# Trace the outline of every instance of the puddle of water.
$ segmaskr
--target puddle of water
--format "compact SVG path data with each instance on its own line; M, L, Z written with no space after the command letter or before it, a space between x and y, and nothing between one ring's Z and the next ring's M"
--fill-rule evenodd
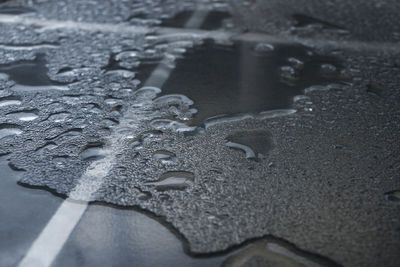
M228 258L222 263L221 267L236 267L259 266L269 266L292 267L308 266L309 267L335 266L339 266L331 260L300 250L293 245L285 242L268 238L262 238L251 243L246 247Z
M205 30L215 30L220 29L223 25L223 21L231 17L230 13L223 11L210 11L204 10L204 16L205 14L204 20L199 27L196 26L195 28L198 28ZM184 27L189 28L193 28L195 27L190 27L190 19L193 15L195 11L190 11L186 10L178 13L172 18L164 19L161 26L167 27L180 28Z
M19 6L1 6L0 9L0 14L15 15L23 14L26 13L30 13L35 12L35 10L31 8L27 7Z
M146 183L145 185L151 185L155 186L158 191L177 190L183 190L187 188L194 183L194 174L190 172L180 171L175 171L171 172L168 172L163 174L158 181Z
M3 107L13 105L21 105L22 102L21 101L19 97L10 96L8 97L4 97L0 98L0 107Z
M8 113L6 116L7 117L15 120L26 121L30 121L34 120L38 118L37 111L33 110L34 111L24 111Z
M0 266L17 266L20 260L43 229L43 228L56 210L62 199L55 197L49 193L41 190L31 190L18 185L17 182L21 177L22 173L14 170L9 166L9 162L6 157L0 157L0 212L1 216L0 225L0 236L2 236L0 243Z
M256 44L238 42L231 45L221 45L208 40L202 45L188 50L184 57L176 60L176 68L163 86L162 94L183 94L194 101L194 107L199 111L191 121L191 125L200 125L207 119L218 115L257 114L263 111L288 108L292 105L293 97L302 94L304 89L316 85L325 85L335 82L340 84L339 73L341 66L336 58L318 55L306 47L296 44L276 44L266 49L255 49ZM333 67L327 69L326 64Z
M2 139L8 136L18 135L22 133L21 127L17 125L11 124L0 124L0 139Z
M273 147L273 141L271 133L262 129L255 130L243 131L237 132L231 135L226 138L228 142L225 144L229 147L242 150L245 152L247 158L253 159L258 157L259 158L265 157L268 153Z
M38 54L34 60L24 60L10 63L4 65L0 65L0 72L8 75L9 79L14 81L16 84L12 88L13 90L18 91L26 91L49 90L68 90L68 87L63 83L53 81L47 76L48 71L44 54Z

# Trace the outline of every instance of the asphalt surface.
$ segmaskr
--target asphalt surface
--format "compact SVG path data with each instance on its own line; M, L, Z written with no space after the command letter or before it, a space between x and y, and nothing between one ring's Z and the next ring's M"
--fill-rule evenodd
M398 3L394 1L349 2L343 1L145 1L9 1L0 7L0 175L1 179L0 266L397 266L400 247L400 162L399 125L400 75Z

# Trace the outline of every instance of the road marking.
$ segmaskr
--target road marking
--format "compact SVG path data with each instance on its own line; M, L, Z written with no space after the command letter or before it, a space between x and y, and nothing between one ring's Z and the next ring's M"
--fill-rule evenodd
M87 203L77 203L67 199L61 205L53 216L37 239L34 242L26 255L20 263L18 267L43 267L50 266L53 261L67 240L70 234L79 221L87 207Z

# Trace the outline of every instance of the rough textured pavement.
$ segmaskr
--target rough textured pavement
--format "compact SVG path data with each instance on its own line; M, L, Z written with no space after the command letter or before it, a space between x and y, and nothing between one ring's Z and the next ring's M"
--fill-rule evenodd
M397 266L400 247L400 208L399 204L400 176L399 111L400 90L399 24L396 19L400 6L396 1L372 1L368 4L342 1L233 1L205 1L194 4L189 1L81 1L59 1L56 5L50 1L9 1L13 9L2 7L6 15L0 15L0 114L0 154L10 158L10 168L21 172L20 184L23 190L45 189L57 195L87 201L111 204L116 218L130 213L129 207L151 213L177 232L191 255L220 256L225 252L232 256L224 262L226 266L300 265ZM190 89L179 89L180 65L210 37L228 51L233 45L226 35L255 47L256 53L276 53L283 44L303 44L308 52L300 62L285 54L288 66L277 64L275 71L282 71L280 81L292 88L301 84L297 75L309 62L328 72L327 78L301 88L303 93L294 97L290 106L278 111L236 115L211 119L195 125L190 123L204 109L212 113L213 107L199 105L186 96ZM65 259L85 256L84 247L77 249L74 233L54 265L94 264ZM244 82L254 79L250 57L246 55L238 61L242 66L239 72ZM222 18L211 31L190 17L207 21L211 12L220 12ZM100 207L91 207L75 230L82 234L97 217L90 212ZM191 11L181 24L163 26L161 22L184 10ZM208 70L198 67L198 71L221 71L214 64ZM24 6L23 15L16 15L17 6ZM339 63L334 67L327 58L335 58ZM221 95L215 103L226 101ZM284 259L274 255L280 250ZM118 226L109 226L118 234ZM268 241L280 248L275 251ZM6 263L19 261L7 258ZM235 77L226 76L227 82ZM120 265L129 264L122 259ZM320 55L316 61L312 55Z

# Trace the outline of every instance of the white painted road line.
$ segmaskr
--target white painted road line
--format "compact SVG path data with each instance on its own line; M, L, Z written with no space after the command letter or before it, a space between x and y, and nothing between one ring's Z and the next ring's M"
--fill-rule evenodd
M87 203L82 203L84 204L74 202L67 199L61 205L46 226L42 232L32 245L30 249L19 265L19 267L45 267L50 266L56 256L62 248L65 243L82 216L87 207Z

